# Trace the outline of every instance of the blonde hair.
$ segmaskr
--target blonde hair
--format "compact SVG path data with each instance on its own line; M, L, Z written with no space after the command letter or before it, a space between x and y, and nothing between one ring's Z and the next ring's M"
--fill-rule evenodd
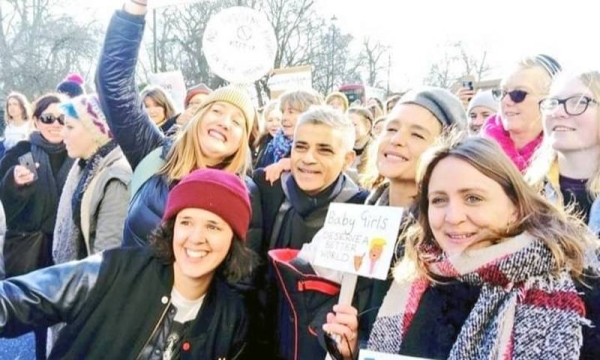
M281 111L279 105L279 100L272 100L264 107L262 113L262 117L261 115L262 120L260 128L260 135L256 137L256 140L252 143L255 148L259 146L264 139L270 135L266 127L266 123L269 116L273 111Z
M550 88L554 74L552 74L550 69L544 64L543 60L541 60L540 55L536 56L530 56L524 57L517 61L515 65L516 65L517 69L527 70L532 69L539 69L543 70L543 75L536 77L536 81L533 85L535 89L539 91L541 95L547 95L550 89Z
M150 85L143 89L140 95L143 102L147 98L152 99L158 106L163 108L165 113L165 120L169 119L176 115L176 111L173 104L166 91L162 88L158 86L154 86Z
M413 269L416 273L407 275L407 279L415 276L423 276L432 281L437 281L427 265L433 260L421 249L432 245L437 247L428 218L429 205L428 194L432 172L441 160L451 157L464 161L500 185L517 210L517 223L509 224L503 229L490 229L493 233L486 242L496 243L510 237L526 232L543 242L551 251L555 264L555 273L567 268L573 278L580 279L588 268L591 252L596 249L596 240L587 226L576 217L553 205L525 182L522 176L497 144L491 140L479 137L472 137L463 139L464 135L460 136L453 135L445 139L438 145L428 149L422 157L420 187L420 191L417 198L418 208L418 221L402 236L401 241L405 242L406 254L402 264L395 272L396 277L403 277L402 270Z
M378 246L382 247L386 246L387 243L385 239L383 238L377 237L379 238L375 238L371 239L369 246L371 248Z
M557 152L553 149L549 139L545 136L543 142L534 155L530 166L525 176L526 179L531 185L541 189L549 174L555 165L558 170L557 157ZM575 77L581 81L591 92L595 99L600 99L600 72L596 71L586 71L573 74L566 73L559 75L556 79L555 84L568 78ZM588 179L586 186L589 193L594 199L600 195L600 159L590 159L595 165L595 170L593 175ZM598 111L597 117L597 121L600 121L600 111ZM558 192L561 204L562 202L562 195Z
M17 92L13 91L7 96L5 104L4 114L4 118L5 124L10 124L13 120L11 116L9 115L8 110L8 103L10 99L15 99L18 101L22 111L23 116L22 120L27 121L32 119L32 109L31 105L24 94Z
M344 112L348 110L349 106L349 104L348 99L344 93L338 92L333 92L329 94L328 94L325 100L326 105L329 105L334 99L338 99L342 101L343 106L343 110Z
M181 131L178 132L165 164L158 173L168 176L168 181L179 180L193 170L206 168L205 157L202 153L198 136L200 124L203 120L205 115L212 107L214 103L210 103L198 111L191 120L186 123ZM234 154L227 158L220 164L219 168L223 170L243 176L246 174L250 166L250 152L248 144L248 139L249 135L247 126L243 126L243 135L238 149Z
M314 90L310 89L311 90L294 90L288 91L281 95L279 99L280 108L283 113L286 105L290 105L294 109L300 112L306 111L310 106L315 105L322 105L324 102L323 96Z

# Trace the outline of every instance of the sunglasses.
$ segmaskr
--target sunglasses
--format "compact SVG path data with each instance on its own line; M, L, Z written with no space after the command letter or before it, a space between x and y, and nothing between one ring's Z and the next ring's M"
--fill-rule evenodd
M39 118L40 121L44 124L48 125L52 124L56 121L58 121L60 125L64 125L65 115L63 114L56 116L52 114L42 114Z
M500 89L494 89L493 91L492 89L492 94L496 101L500 101L507 95L509 95L510 99L515 103L519 103L523 102L528 94L529 93L523 90L516 90L508 91Z

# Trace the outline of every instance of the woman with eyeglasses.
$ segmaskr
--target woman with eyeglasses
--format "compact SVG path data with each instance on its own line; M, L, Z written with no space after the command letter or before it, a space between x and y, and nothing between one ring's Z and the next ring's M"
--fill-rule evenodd
M596 71L562 74L554 81L548 96L539 102L539 106L543 115L544 141L535 157L527 174L527 179L533 184L540 186L546 197L559 204L575 208L596 235L600 234L600 202L597 198L600 193L600 112L598 107L600 96L600 72Z
M529 165L533 154L542 142L543 135L541 117L538 103L548 92L552 79L562 68L557 61L546 55L538 55L522 59L504 77L501 82L501 88L493 91L494 96L499 103L500 108L498 114L487 119L481 131L481 135L495 140L518 168L523 173Z
M32 132L28 141L22 141L7 151L0 163L0 173L3 177L0 181L0 200L4 206L6 214L7 231L4 249L6 277L10 277L52 265L52 254L53 236L59 200L68 174L74 162L68 155L63 139L64 115L58 106L65 98L57 94L48 94L38 98L33 107L33 118L37 131ZM46 329L38 329L36 333L36 353L38 358L45 358L46 342ZM13 249L20 244L27 244L32 246Z

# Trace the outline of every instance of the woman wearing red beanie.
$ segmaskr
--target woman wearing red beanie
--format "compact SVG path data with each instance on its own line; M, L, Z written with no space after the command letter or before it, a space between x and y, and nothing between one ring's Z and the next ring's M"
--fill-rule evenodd
M197 170L184 177L170 192L161 225L152 235L152 247L108 250L80 261L62 264L0 282L0 319L0 337L14 337L38 327L67 322L48 359L155 359L244 359L248 358L248 312L238 293L229 286L247 276L253 267L254 257L244 244L251 216L250 202L245 185L237 176L220 170Z

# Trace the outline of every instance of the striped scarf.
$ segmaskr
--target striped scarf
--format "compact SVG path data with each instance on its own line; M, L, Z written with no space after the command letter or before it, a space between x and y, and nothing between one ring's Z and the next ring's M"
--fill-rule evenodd
M551 252L543 243L526 233L489 247L468 251L460 255L448 258L439 252L432 252L436 259L428 265L435 274L471 284L481 286L480 296L467 318L450 352L449 359L456 360L481 359L578 359L582 342L582 326L585 322L585 307L576 290L574 282L566 270L556 275L550 274L555 264ZM370 335L368 346L370 350L396 354L400 353L403 338L410 326L419 305L421 297L430 285L428 281L420 279L410 283L400 283L395 281L386 296Z

